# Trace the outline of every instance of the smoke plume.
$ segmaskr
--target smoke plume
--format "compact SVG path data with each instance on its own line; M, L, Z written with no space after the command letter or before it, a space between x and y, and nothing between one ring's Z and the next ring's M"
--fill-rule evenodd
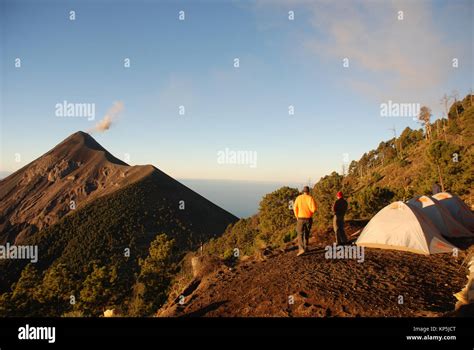
M107 131L116 120L119 114L123 111L124 107L124 103L121 101L116 101L108 111L107 111L102 120L101 120L95 125L96 126L89 131L91 132L103 132Z

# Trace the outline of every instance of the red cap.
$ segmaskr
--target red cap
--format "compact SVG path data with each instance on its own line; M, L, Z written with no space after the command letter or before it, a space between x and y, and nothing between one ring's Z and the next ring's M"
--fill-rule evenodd
M343 194L340 190L338 193L337 191L337 198L343 198Z

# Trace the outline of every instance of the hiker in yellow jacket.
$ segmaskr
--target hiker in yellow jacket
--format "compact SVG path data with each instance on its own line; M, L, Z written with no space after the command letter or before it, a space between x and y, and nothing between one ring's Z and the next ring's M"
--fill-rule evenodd
M308 186L303 187L303 193L296 198L294 205L294 213L297 220L297 224L296 229L298 236L298 241L299 251L297 256L304 254L307 250L311 227L312 225L312 217L316 209L316 204L313 198L309 193L310 191Z

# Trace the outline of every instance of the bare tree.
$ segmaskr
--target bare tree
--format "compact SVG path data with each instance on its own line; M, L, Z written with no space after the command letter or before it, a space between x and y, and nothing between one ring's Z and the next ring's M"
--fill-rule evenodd
M445 117L448 118L449 108L449 104L452 98L445 93L442 97L440 101L440 103L444 108Z
M394 136L394 146L397 154L397 158L401 159L401 158L398 146L397 145L397 132L395 126L391 127L393 128L388 128L393 132ZM401 145L401 140L400 143Z
M445 93L442 97L440 101L440 103L444 108L444 113L448 123L448 127L449 125L449 116L448 118L449 110L449 104L451 100L451 96L449 96Z
M454 101L454 104L456 113L456 117L459 117L458 110L457 101L458 103L459 96L459 92L457 90L453 90L451 93L451 96Z
M424 124L425 129L425 133L427 140L431 140L431 126L430 122L431 116L431 109L425 106L422 106L419 111L418 120Z

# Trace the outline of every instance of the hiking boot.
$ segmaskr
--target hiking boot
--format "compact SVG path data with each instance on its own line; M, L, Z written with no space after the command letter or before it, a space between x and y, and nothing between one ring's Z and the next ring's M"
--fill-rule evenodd
M302 250L300 249L297 254L296 256L300 256L304 254L305 252L305 250Z

